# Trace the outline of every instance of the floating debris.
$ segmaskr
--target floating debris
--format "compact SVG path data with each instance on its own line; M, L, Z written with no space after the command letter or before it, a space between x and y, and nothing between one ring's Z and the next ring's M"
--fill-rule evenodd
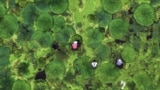
M115 63L115 65L119 68L123 68L124 63L122 59L117 59Z
M91 64L93 68L96 68L98 64L98 62L94 60Z

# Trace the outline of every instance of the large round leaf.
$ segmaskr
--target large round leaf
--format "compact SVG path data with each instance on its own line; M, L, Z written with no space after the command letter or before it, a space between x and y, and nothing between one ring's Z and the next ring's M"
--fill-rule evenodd
M0 23L0 33L1 31L0 36L2 38L9 38L18 31L18 22L16 18L17 17L15 17L12 15L5 15L4 18Z
M142 4L140 5L136 8L136 9L134 13L134 17L138 24L139 23L141 25L145 26L149 26L153 24L156 16L154 11L153 7L148 4Z
M98 45L100 45L102 41L105 37L104 33L101 33L99 29L99 28L88 27L85 32L85 33L87 37L86 36L87 42L84 43L88 45L86 46L93 48L91 49L95 49Z
M96 75L102 83L106 83L109 82L109 83L113 82L118 79L118 78L120 74L118 70L118 69L115 68L113 64L109 63L102 63L104 64L100 64L96 70Z
M102 6L104 10L110 13L116 13L116 12L121 10L122 6L122 1L120 0L101 0Z
M52 11L57 14L61 14L61 13L65 12L69 5L69 4L68 0L53 0L48 4L50 4Z
M37 11L35 5L32 3L28 3L23 9L22 7L21 16L22 17L25 24L32 25L34 24L34 21L37 15Z
M109 31L112 37L116 39L121 39L126 35L129 30L129 25L125 20L121 19L114 19L110 22L109 27Z
M46 74L48 79L58 79L56 78L60 79L63 79L66 71L66 69L62 61L54 60L55 61L51 61L47 66L46 70Z
M0 15L0 19L6 14L6 10L3 4L0 2L0 12L1 10Z
M9 58L10 54L10 49L9 48L4 46L0 46L0 67L3 66L7 66L5 65L9 64L9 60L10 56Z
M128 47L124 47L124 49L122 51L121 55L123 59L127 62L133 62L134 61L136 57L136 53L133 47L127 46Z
M133 80L134 80L137 87L141 87L145 89L148 89L145 87L148 87L152 82L150 77L148 77L150 76L146 74L148 73L142 72L138 72L134 75Z
M35 31L32 36L31 38L32 40L37 42L43 47L50 47L52 45L53 39L51 33L48 32L44 33L40 31Z
M51 15L44 13L45 14L41 14L38 18L37 23L36 25L39 30L43 31L47 31L51 29L52 25L53 24Z
M101 60L106 60L109 55L110 50L107 46L100 44L100 46L99 44L95 50L95 53L98 59Z
M74 61L74 66L75 72L76 72L82 77L80 78L86 79L90 78L93 74L93 69L91 65L91 62L89 60L91 59L87 56L83 56L78 58Z
M31 90L31 86L29 82L22 80L16 80L13 85L12 90Z
M55 40L60 43L65 44L69 42L70 37L74 35L75 33L75 31L73 27L69 25L66 26L61 30L60 31L55 33Z

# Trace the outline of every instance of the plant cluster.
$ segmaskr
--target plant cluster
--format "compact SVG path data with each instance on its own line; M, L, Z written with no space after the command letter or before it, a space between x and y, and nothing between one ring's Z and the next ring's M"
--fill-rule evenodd
M160 68L159 63L160 55L159 51L160 39L160 4L159 0L86 0L1 0L0 3L0 78L0 90L74 90L118 90L124 88L124 90L160 90L159 82L160 78L159 72Z

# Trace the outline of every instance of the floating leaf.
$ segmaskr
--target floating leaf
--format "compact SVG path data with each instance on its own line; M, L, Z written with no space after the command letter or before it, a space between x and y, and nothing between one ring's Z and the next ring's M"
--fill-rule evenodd
M51 8L54 13L59 14L64 13L68 7L69 5L69 1L67 0L53 0L49 3Z
M0 4L0 12L1 10L0 15L0 21L2 17L3 19L3 17L6 13L6 10L3 4L2 3L1 1Z
M16 80L13 85L12 90L31 90L31 87L30 83L24 80Z
M101 3L104 10L110 13L115 13L121 10L122 6L122 1L120 0L101 0Z
M63 63L63 62L57 60L51 61L47 66L46 71L46 75L49 80L50 78L53 79L57 79L57 78L61 80L63 79L66 72L66 69Z
M32 25L34 24L34 21L37 16L37 11L34 3L29 3L26 5L25 6L22 10L21 12L21 16L23 19L25 24Z
M0 46L0 67L3 66L7 66L8 63L9 65L9 60L10 52L10 48L4 46Z
M150 76L146 74L148 73L142 72L138 72L134 75L133 79L137 87L141 87L145 89L147 89L147 88L152 82L150 77L148 77Z
M96 58L97 56L98 60L106 60L109 55L110 49L106 46L102 44L100 44L100 46L99 44L95 50Z
M38 29L39 30L44 31L46 31L50 30L53 24L51 15L44 13L45 14L41 14L38 18L36 25Z
M75 33L75 31L73 27L69 25L66 26L61 30L59 32L55 33L55 40L60 43L64 44L69 42L70 37L74 35Z
M104 33L101 33L99 29L100 28L96 28L94 29L93 27L89 27L85 30L86 32L85 33L87 37L86 36L87 40L87 43L86 41L87 46L93 48L91 49L95 49L98 45L100 45L102 41L105 37ZM93 43L94 43L94 44L93 45Z
M104 82L104 84L108 82L111 83L109 82L113 82L118 79L119 75L120 75L119 71L115 68L113 64L109 63L102 63L104 64L100 64L96 70L96 75L103 84Z
M34 84L34 90L49 90L49 86L48 85L45 81L41 80L37 80L39 81L35 81Z
M53 42L53 38L51 34L52 33L46 32L44 33L40 31L35 31L32 36L31 38L32 40L37 42L43 47L50 47L51 46Z
M124 47L124 49L122 51L121 55L123 59L127 62L133 62L136 58L136 53L133 47L128 46Z
M5 15L4 18L0 23L0 31L1 29L0 37L5 38L9 38L14 34L18 32L18 22L16 18L17 17L15 17L12 15Z
M89 19L95 23L98 23L99 25L99 27L105 27L108 23L109 25L109 23L112 19L112 14L108 13L104 11L97 11L95 12L94 13L94 14L89 15Z
M148 4L143 4L139 5L136 9L134 13L134 17L138 24L139 23L141 25L145 26L149 26L152 25L156 17L153 7Z
M79 74L83 79L87 79L91 77L93 74L93 68L92 68L90 60L89 62L90 58L90 57L87 56L83 56L78 58L74 61L74 66L75 72Z
M116 39L121 39L128 33L129 29L129 25L125 20L121 19L114 19L110 22L109 27L109 31L112 37Z
M18 33L18 37L17 41L21 42L22 41L29 41L30 40L34 30L32 29L34 28L27 25L22 24L19 26L20 32Z

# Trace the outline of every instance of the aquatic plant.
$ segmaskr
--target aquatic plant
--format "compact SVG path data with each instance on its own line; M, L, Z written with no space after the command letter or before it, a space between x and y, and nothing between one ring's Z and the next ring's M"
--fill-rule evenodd
M26 90L31 90L31 86L30 83L24 80L16 80L13 85L12 90L23 90L21 89Z
M46 75L48 78L48 79L52 80L56 80L57 79L62 80L64 78L66 71L65 64L64 66L63 62L56 60L51 61L47 66L46 69Z
M126 20L120 19L114 19L110 22L109 27L109 31L112 37L116 39L123 39L125 36L125 34L126 36L129 30L129 26L128 22L124 21Z
M0 37L2 38L10 38L10 37L18 32L18 22L16 17L12 15L5 15L1 22L0 23L0 31L1 29Z
M53 24L52 18L51 15L50 15L46 13L42 14L38 17L38 18L36 22L36 27L37 25L38 30L43 31L49 31L51 28Z
M144 26L148 26L152 25L156 17L154 10L152 6L148 4L142 4L138 6L134 12L134 17L136 20L138 24L139 22L139 24Z
M40 31L35 31L32 36L31 39L31 40L35 41L41 45L43 47L50 47L51 46L53 42L53 38L51 34L52 33L46 32L44 33Z
M51 8L53 12L57 14L61 14L65 12L69 5L69 1L67 0L53 0L49 3Z
M110 13L115 13L121 10L122 6L122 1L120 0L113 0L115 1L111 0L101 0L101 3L104 10Z

